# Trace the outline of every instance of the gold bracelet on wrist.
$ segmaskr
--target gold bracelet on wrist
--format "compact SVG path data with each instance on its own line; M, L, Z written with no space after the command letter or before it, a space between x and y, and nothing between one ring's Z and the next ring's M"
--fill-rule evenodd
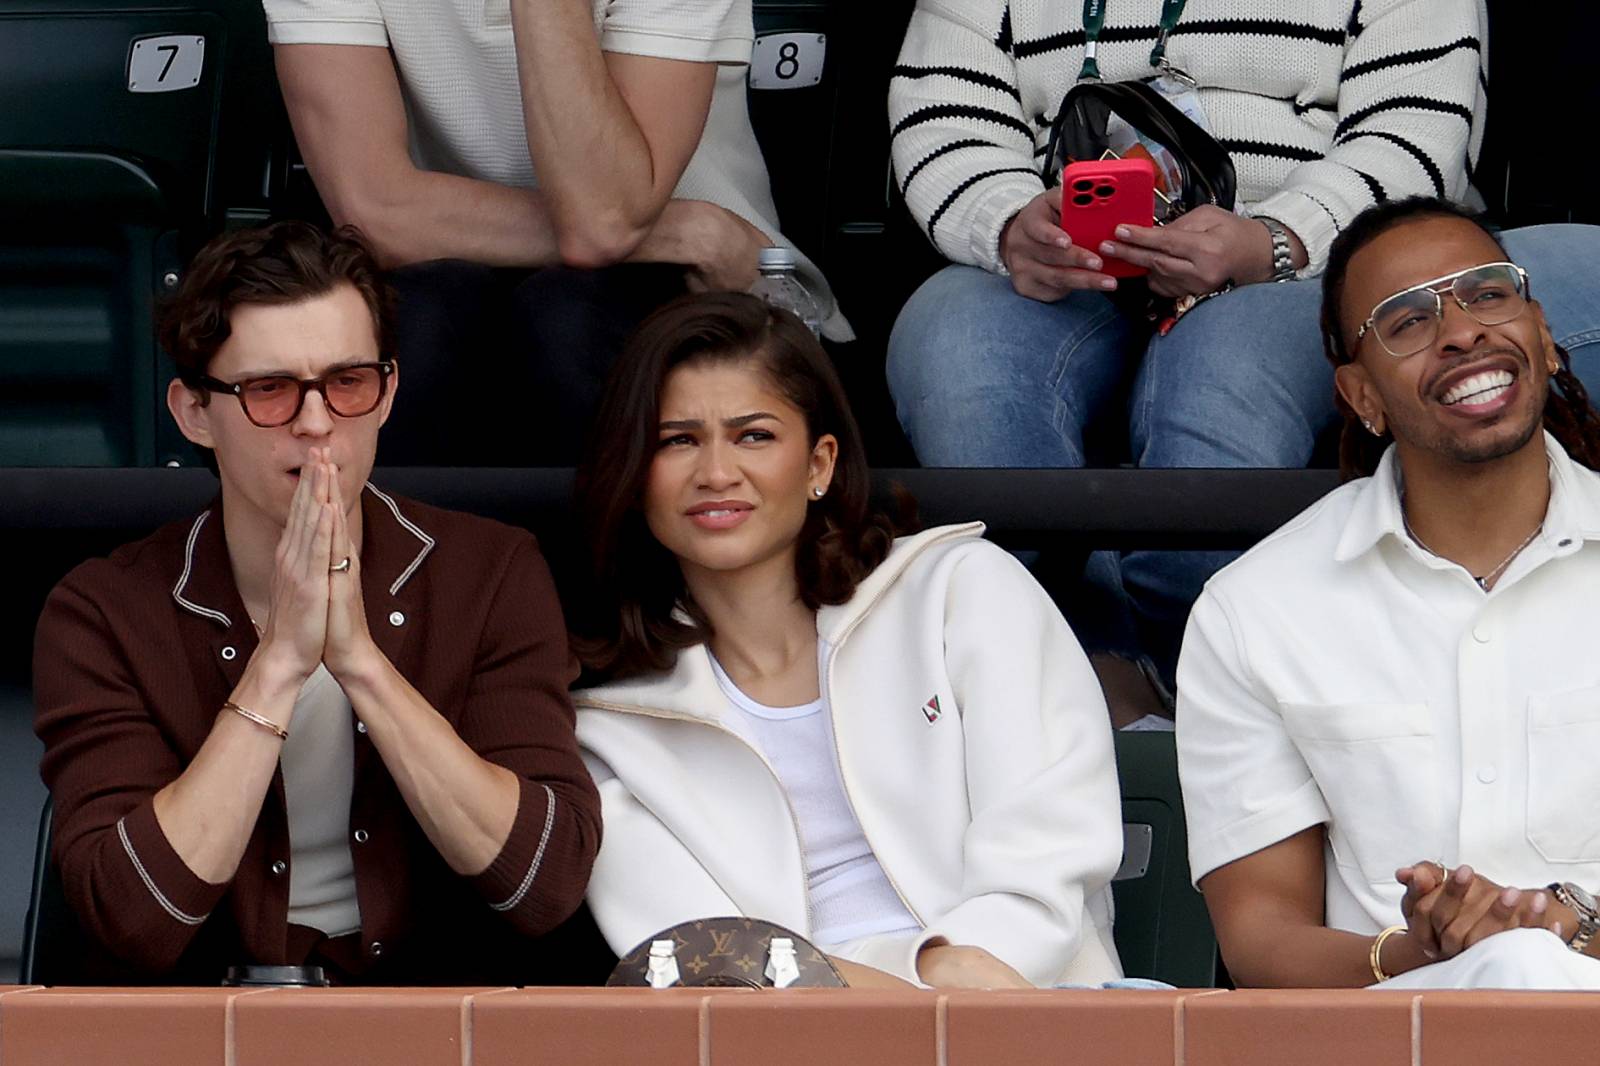
M287 730L267 717L239 705L231 700L227 700L223 705L224 710L230 710L249 721L258 725L270 731L281 740L287 740L288 736Z
M1390 979L1392 975L1386 973L1383 969L1381 963L1381 954L1382 948L1387 939L1393 935L1406 932L1407 927L1403 925L1395 925L1385 929L1377 935L1370 949L1369 961L1376 983L1381 983Z

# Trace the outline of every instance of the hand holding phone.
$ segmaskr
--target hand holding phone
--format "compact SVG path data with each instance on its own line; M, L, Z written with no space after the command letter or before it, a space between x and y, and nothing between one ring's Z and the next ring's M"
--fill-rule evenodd
M1155 174L1152 164L1145 159L1108 159L1070 163L1062 170L1060 225L1078 247L1097 250L1103 242L1113 240L1117 225L1152 226L1154 218ZM1106 257L1102 272L1115 277L1132 277L1145 275L1148 269L1120 259Z
M1020 295L1043 302L1055 302L1075 290L1111 291L1118 287L1117 279L1100 271L1103 264L1102 254L1097 250L1079 247L1060 226L1061 189L1054 187L1041 191L1004 225L1000 234L999 253L1014 290Z

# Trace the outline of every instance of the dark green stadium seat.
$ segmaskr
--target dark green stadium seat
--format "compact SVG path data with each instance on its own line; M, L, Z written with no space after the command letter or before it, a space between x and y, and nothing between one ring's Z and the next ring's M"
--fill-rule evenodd
M1203 898L1190 884L1185 820L1179 787L1174 733L1118 732L1114 738L1121 787L1126 849L1123 866L1112 886L1116 909L1114 936L1126 975L1153 978L1186 988L1211 988L1216 978L1217 945Z
M897 312L916 283L930 271L931 252L911 267L912 281L888 241L889 200L887 86L914 0L882 0L868 5L837 0L756 0L754 10L757 41L752 58L749 104L753 126L765 156L782 229L821 267L859 339L852 345L831 347L862 428L869 459L877 465L914 465L915 458L896 421L882 370L888 334ZM803 51L825 37L826 61L815 85L799 71L787 91L761 88L779 82L784 51L773 47L780 32L811 35L796 41Z
M1571 143L1575 116L1590 115L1600 103L1600 88L1587 73L1591 59L1589 44L1600 31L1600 8L1589 4L1558 5L1561 33L1544 32L1543 20L1529 17L1529 9L1511 0L1486 0L1489 29L1489 61L1487 119L1479 164L1472 177L1496 223L1509 227L1558 222L1600 223L1600 206L1593 194L1583 150Z
M19 983L51 985L76 983L74 966L83 958L81 931L67 904L58 872L50 856L52 802L47 798L40 816L31 890L23 937L19 975Z
M821 266L825 257L829 222L828 185L837 97L838 8L825 0L755 0L754 13L756 37L749 74L748 100L752 123L767 164L783 232Z
M235 212L264 218L273 146L265 119L278 104L258 83L266 48L261 7L245 0L9 0L0 11L0 242L0 391L7 396L7 418L0 425L0 465L146 465L161 461L165 380L151 329L153 303L174 281L191 251Z

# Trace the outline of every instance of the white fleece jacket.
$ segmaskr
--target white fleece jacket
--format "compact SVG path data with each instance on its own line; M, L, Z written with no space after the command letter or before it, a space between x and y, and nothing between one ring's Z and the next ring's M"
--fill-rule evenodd
M1110 882L1123 846L1119 794L1105 702L1085 655L1049 597L1011 555L983 540L975 522L903 537L847 604L818 612L818 634L833 647L825 667L840 767L849 800L884 871L924 930L920 936L869 937L849 943L848 957L915 981L915 953L931 937L983 947L1038 984L1105 981L1122 975L1111 936ZM772 768L743 734L701 645L683 653L672 671L576 693L578 738L601 792L605 835L588 890L590 906L611 947L622 954L665 926L721 913L761 917L811 935L802 847L792 810Z

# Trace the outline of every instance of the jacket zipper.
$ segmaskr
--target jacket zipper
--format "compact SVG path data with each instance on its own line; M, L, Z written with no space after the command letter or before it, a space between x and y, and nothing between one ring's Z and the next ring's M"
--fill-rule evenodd
M830 697L833 686L833 666L838 651L861 622L892 585L891 580L875 592L872 599L862 607L830 646L825 679L821 679L825 684L831 725L835 741L835 756L839 767L841 784L850 810L881 870L902 904L922 929L926 930L928 925L901 888L886 865L878 858L880 853L874 845L858 812L839 754L837 721L834 700ZM926 548L970 531L959 528L922 546Z
M833 700L830 695L827 700L831 724L835 740L835 758L840 770L840 779L847 803L880 869L903 905L923 930L927 929L927 923L911 903L894 878L887 865L881 861L878 850L874 845L858 812L839 755L838 732ZM826 683L830 692L832 687L833 663L837 648L835 644L828 657ZM840 637L840 645L854 628L853 623Z

